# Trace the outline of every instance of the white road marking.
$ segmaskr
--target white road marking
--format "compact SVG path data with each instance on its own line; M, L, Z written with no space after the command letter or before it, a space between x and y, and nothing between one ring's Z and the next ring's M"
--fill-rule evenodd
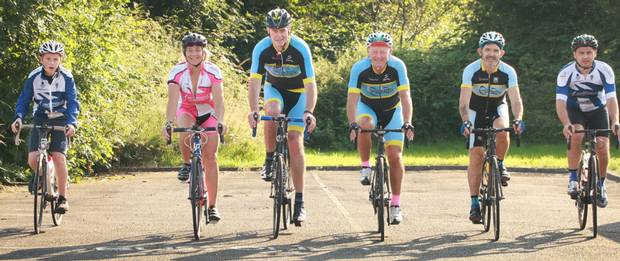
M345 217L349 223L353 230L357 232L362 231L361 227L354 221L351 215L336 197L327 187L321 180L315 172L312 173L314 179L318 183L321 188L327 195L334 204L338 209Z

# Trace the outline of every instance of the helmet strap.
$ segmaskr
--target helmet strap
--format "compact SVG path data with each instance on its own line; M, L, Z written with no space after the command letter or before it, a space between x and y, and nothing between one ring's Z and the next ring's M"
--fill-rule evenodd
M575 61L577 66L580 70L587 71L589 74L590 70L591 72L592 66L588 67L583 66L577 61Z

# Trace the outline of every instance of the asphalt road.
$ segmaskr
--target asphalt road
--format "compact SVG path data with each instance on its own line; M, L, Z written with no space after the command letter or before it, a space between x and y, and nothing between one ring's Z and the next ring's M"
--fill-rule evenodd
M502 201L502 233L499 242L492 241L492 233L484 233L481 226L468 222L469 198L464 171L434 171L408 172L405 179L402 206L405 219L400 225L387 227L385 242L380 242L376 229L376 219L367 198L367 188L359 184L357 171L308 171L306 178L306 206L309 220L301 227L292 227L282 233L278 239L271 239L271 201L268 197L269 184L259 179L254 172L222 172L218 207L223 219L216 225L206 225L200 241L193 241L190 206L187 198L187 185L178 182L174 172L128 174L92 179L70 186L70 210L60 227L53 227L50 216L46 214L42 234L34 235L32 225L32 198L23 187L10 188L0 193L0 260L27 259L61 260L74 259L168 259L191 260L252 259L297 259L314 260L337 259L380 259L393 260L416 259L492 259L573 260L587 258L594 260L620 260L620 183L608 181L610 204L606 209L599 210L599 237L591 239L591 222L583 232L577 229L577 212L573 202L565 193L566 179L564 175L550 175L515 173L509 187L505 190L506 200Z

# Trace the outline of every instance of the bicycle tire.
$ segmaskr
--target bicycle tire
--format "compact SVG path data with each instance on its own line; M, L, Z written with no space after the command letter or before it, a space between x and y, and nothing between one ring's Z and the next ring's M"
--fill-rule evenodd
M490 165L489 161L485 159L482 170L482 175L480 189L480 195L481 199L480 203L482 223L483 224L484 232L488 232L490 230L491 216L491 208L489 192L489 185L492 182L491 177L489 174L490 170Z
M57 197L50 203L51 209L50 208L53 224L56 226L60 226L62 222L63 214L61 213L56 213L56 212L58 205L58 199ZM52 192L53 195L58 195L58 182L56 178L52 172L53 177L52 175L49 179L53 182L52 183L51 187L53 191Z
M284 174L284 160L281 154L280 154L275 157L273 170L275 175L273 184L274 188L274 192L273 213L273 238L275 239L279 236L280 224L282 217L283 210L282 209L283 196L284 192L283 176Z
M492 199L494 209L493 213L494 219L493 217L494 229L494 240L497 241L500 236L500 203L501 199L500 188L501 184L500 180L501 180L499 173L496 159L493 159L491 166L491 175L493 178L493 182L492 184L493 188L492 193L493 201Z
M288 229L288 224L291 224L292 218L292 208L291 203L292 203L289 192L290 184L290 179L288 176L288 172L286 167L284 168L283 185L284 191L282 199L282 229L284 230Z
M583 186L583 180L587 179L583 176L588 174L587 173L584 166L585 162L584 158L585 154L583 152L579 163L577 181L578 185L579 193L575 200L575 204L577 208L579 225L579 229L581 230L585 229L587 222L588 209L587 200L587 194L589 190L587 186Z
M35 186L33 193L34 203L33 209L34 233L39 235L41 226L41 221L39 215L39 210L45 199L42 193L41 179L39 175L43 173L42 171L43 167L42 165L41 156L39 156L38 165L37 171L34 173L33 182Z
M200 239L201 229L202 224L200 223L202 213L203 201L204 195L200 195L201 193L200 189L200 185L201 180L199 180L200 174L199 176L200 166L198 160L193 160L191 167L190 193L190 200L192 211L193 234L196 241Z
M384 180L385 172L383 163L384 159L378 156L376 165L375 188L375 196L376 194L375 201L377 214L378 228L378 233L380 233L380 240L384 242L385 234L385 226L384 209L385 211L384 204Z
M590 159L589 165L589 169L594 171L589 171L590 175L589 176L589 184L591 192L591 200L590 200L592 207L592 224L593 238L597 238L597 228L598 222L597 218L598 196L598 191L597 180L599 173L598 163L598 159L596 155L592 155Z

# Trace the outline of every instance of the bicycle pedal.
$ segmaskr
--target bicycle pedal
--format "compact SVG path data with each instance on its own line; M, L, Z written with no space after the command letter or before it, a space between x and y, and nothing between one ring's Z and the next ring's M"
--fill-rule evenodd
M301 227L301 223L303 222L295 221L294 220L294 225L297 227Z

